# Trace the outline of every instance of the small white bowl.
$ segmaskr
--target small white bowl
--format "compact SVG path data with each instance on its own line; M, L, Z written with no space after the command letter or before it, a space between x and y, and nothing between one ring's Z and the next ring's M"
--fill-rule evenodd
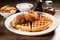
M33 7L33 4L29 3L20 3L16 5L16 8L20 11L25 12L29 10Z
M14 12L10 13L6 13L0 12L1 15L5 18L6 18L11 15L15 13L16 13L16 9Z

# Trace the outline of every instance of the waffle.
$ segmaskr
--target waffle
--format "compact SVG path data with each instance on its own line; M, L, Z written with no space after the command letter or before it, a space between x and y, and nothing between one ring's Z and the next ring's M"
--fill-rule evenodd
M18 30L27 31L31 31L31 27L29 22L21 25L17 24L16 25L14 21L11 22L12 27Z
M15 28L16 24L16 18L14 18L11 22L11 26Z
M21 28L18 28L18 31L20 29L24 31L31 31L31 26L30 26L30 22L20 25L19 27ZM17 27L18 27L18 26Z
M39 20L32 22L32 30L33 32L37 31L41 31L46 29L49 28L49 27L51 23L51 19L50 19L47 17L43 15L40 15L40 16Z
M50 25L52 21L51 20L51 19L43 15L40 15L39 20L34 21L30 22L27 22L23 24L16 24L16 18L11 22L13 23L11 23L14 28L18 30L26 31L31 32L36 32L44 30L48 28L49 28Z
M48 28L50 23L52 22L48 21L34 21L36 22L32 22L32 29L33 33L35 31L40 31L44 30Z

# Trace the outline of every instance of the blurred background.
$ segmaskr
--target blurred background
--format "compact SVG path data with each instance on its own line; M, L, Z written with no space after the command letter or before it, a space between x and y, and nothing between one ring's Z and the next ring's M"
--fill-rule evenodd
M27 2L30 3L35 4L34 8L37 4L37 0L0 0L0 7L5 5L9 5L16 6L16 4L23 2ZM53 5L55 9L60 9L60 0L51 0L53 1ZM43 8L44 6L45 8L45 3L44 2L47 0L43 0Z

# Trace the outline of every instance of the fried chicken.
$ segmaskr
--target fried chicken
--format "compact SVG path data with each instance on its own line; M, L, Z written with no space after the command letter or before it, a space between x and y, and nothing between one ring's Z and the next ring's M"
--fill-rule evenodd
M21 15L17 15L16 18L16 22L19 24L21 24L25 22L25 14L19 14Z
M37 20L38 20L38 14L32 10L29 10L27 14L21 13L23 14L17 15L16 19L18 24L26 23L27 22L31 22Z
M27 15L25 19L28 21L34 21L38 19L38 15L35 11L31 10L29 10Z

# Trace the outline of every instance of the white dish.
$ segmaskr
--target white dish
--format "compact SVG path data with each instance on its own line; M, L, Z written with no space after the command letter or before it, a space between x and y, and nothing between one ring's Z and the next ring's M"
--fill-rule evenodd
M5 22L5 25L7 29L17 34L26 35L30 36L34 36L46 34L52 31L58 26L58 22L55 18L55 17L49 14L43 13L45 15L51 19L52 21L52 23L48 29L38 32L27 32L14 29L10 24L10 23L15 16L22 13L26 13L27 12L23 12L15 14L14 14L7 18Z
M12 13L6 13L0 12L1 15L5 18L6 18L11 15L15 13L16 11L16 10Z
M29 3L20 3L16 5L16 8L20 11L26 11L30 10L33 6L33 4Z

